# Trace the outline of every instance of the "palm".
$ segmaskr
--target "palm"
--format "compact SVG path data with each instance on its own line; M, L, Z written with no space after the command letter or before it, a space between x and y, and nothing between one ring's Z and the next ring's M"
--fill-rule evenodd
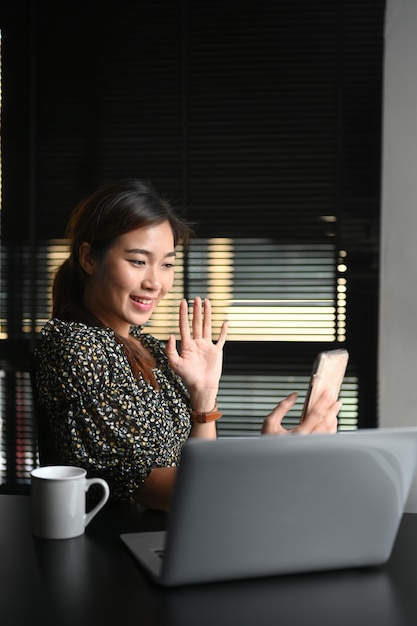
M175 339L171 337L167 345L166 353L172 368L184 381L190 387L199 386L207 388L217 388L222 370L223 348L226 338L227 329L224 323L219 339L215 345L212 340L211 319L211 307L209 301L205 301L203 314L201 301L198 297L194 302L191 334L188 319L188 306L185 300L180 304L180 322L181 348L179 354L175 345Z

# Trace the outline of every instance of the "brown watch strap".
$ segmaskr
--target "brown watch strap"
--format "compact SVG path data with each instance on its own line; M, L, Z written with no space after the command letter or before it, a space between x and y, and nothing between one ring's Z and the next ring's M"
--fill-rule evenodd
M218 410L217 398L214 408L208 412L198 412L193 410L192 409L190 415L192 423L200 423L202 424L214 421L222 417L223 414Z

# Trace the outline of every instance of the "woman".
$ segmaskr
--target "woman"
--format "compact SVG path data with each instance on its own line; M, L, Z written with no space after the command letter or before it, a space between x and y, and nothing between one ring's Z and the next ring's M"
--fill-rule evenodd
M216 344L212 341L210 301L195 298L190 330L188 319L188 303L183 299L179 311L181 350L178 354L174 335L165 344L140 330L173 284L176 245L188 243L190 229L148 183L130 179L100 189L79 204L70 217L67 235L70 242L70 255L57 271L53 287L53 318L43 328L37 354L36 381L40 406L47 415L62 462L85 467L91 475L100 475L108 480L114 498L135 500L149 508L168 509L182 446L188 437L216 438L216 421L221 415L217 407L217 395L228 325L224 322ZM263 422L262 434L333 432L337 431L337 415L341 405L327 391L317 401L301 424L289 432L281 426L282 419L295 402L297 393L292 394L280 403Z

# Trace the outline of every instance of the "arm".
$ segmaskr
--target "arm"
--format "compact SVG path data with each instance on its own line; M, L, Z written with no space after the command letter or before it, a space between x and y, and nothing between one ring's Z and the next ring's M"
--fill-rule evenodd
M137 490L135 494L135 500L144 507L152 509L169 510L178 467L159 467L153 469L143 483ZM196 424L192 426L190 437L195 437L207 439L216 439L216 430L215 423L209 423L207 424Z
M191 438L212 439L216 439L217 435L216 426L215 422L204 424L193 424L191 429L190 436Z
M308 413L302 423L289 431L280 425L283 418L293 405L297 397L296 393L292 394L283 400L267 417L264 421L261 434L285 434L294 433L305 434L325 432L335 432L337 428L337 415L341 406L341 401L335 402L331 393L325 391L319 398ZM154 468L137 492L137 501L144 506L150 508L168 510L170 503L175 481L177 469L173 467L166 468ZM210 426L212 431L211 435L215 439L215 426L213 422L209 424L197 424L193 426L191 436L210 438Z
M170 420L171 409L170 398L161 397L152 389L135 381L120 344L116 344L110 334L103 330L79 328L71 329L61 323L50 327L50 340L42 346L39 386L42 403L50 417L63 462L83 466L90 474L105 477L111 486L112 497L124 500L135 498L137 490L150 474L155 466L171 469L179 463L182 442L189 436L189 397L183 386L175 388L175 381L169 380L169 386L176 405L175 419Z
M137 490L135 496L135 500L144 507L152 509L169 510L170 507L172 494L177 472L177 467L161 467L159 468L154 468L149 475Z

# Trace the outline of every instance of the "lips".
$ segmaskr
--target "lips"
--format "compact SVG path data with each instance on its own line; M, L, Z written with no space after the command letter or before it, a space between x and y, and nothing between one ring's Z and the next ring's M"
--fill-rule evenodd
M147 305L147 306L151 304L152 304L152 300L138 297L136 296L130 296L131 299L136 302L140 304Z

